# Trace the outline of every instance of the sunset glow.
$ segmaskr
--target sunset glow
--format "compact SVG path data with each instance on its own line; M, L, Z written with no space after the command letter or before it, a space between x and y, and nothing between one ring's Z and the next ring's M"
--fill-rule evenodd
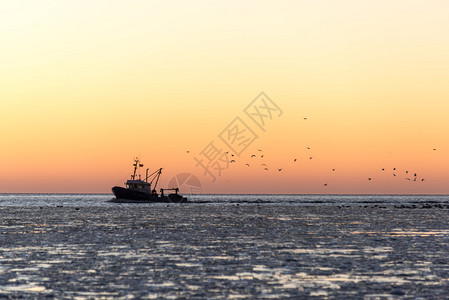
M130 177L134 157L138 156L148 169L164 168L161 181L163 187L178 173L187 172L199 177L203 193L366 193L449 194L449 138L449 86L449 1L437 1L210 1L48 1L3 1L0 5L0 104L0 192L110 193L112 185L122 185ZM223 152L233 152L218 136L236 117L240 117L259 137L219 174L214 182L195 161L211 141ZM265 132L245 113L245 109L262 91L283 111L267 120Z

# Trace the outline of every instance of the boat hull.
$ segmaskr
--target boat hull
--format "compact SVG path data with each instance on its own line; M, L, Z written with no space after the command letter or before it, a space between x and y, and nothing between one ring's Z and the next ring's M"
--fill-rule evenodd
M187 202L187 198L177 195L179 197L172 197L171 195L162 197L139 191L128 189L121 187L116 186L112 188L113 195L114 193L115 198L111 200L111 202L120 203L146 203L169 202L173 202L178 203Z

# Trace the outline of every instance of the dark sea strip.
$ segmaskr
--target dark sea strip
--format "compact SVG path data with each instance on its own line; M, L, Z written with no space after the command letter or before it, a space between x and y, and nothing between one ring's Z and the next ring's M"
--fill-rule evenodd
M356 205L371 204L394 205L408 205L439 204L444 205L449 204L449 196L445 195L217 195L209 194L205 195L191 194L184 194L192 204L246 204L259 204L272 205L276 204L297 205L314 205L321 206ZM8 206L27 207L36 206L40 207L53 206L92 206L109 207L114 204L107 202L114 197L110 194L0 194L0 206ZM134 204L142 206L147 204Z

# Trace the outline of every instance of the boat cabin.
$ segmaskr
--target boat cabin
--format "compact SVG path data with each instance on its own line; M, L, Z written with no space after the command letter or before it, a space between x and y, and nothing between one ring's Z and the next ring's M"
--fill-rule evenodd
M127 180L126 184L126 188L132 190L140 191L148 193L151 193L151 184L141 180Z

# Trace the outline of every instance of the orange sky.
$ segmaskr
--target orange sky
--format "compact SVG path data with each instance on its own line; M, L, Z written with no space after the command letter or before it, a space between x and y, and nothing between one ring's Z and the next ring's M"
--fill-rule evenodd
M111 186L123 184L132 172L133 157L138 156L150 170L164 167L162 186L178 173L187 172L199 177L205 193L448 193L449 143L447 138L449 102L447 82L449 75L449 3L445 1L230 1L223 2L201 1L46 1L9 1L0 4L0 104L0 192L110 192ZM193 159L213 140L223 151L231 151L218 136L237 117L242 118L258 137L213 183ZM243 112L262 90L282 109L282 115L267 121L264 132Z

